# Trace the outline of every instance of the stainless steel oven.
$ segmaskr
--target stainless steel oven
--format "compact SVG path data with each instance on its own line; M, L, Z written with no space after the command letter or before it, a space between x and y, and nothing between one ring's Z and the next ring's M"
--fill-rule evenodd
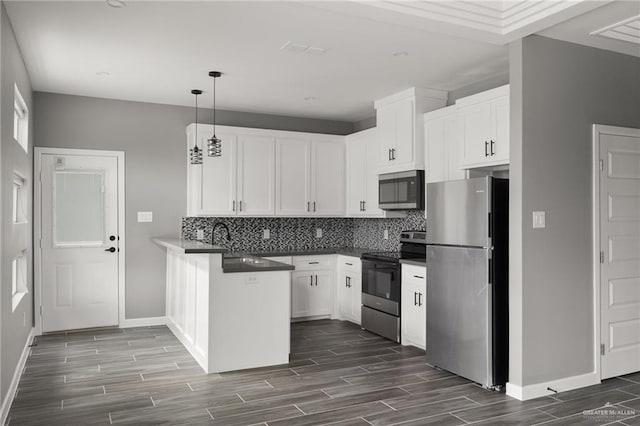
M379 208L387 210L417 210L424 209L424 170L413 170L404 172L385 174L379 175Z

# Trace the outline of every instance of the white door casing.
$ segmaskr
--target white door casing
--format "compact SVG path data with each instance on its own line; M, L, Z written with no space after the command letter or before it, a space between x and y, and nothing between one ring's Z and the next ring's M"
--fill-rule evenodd
M594 180L594 203L597 199L597 213L594 208L594 225L599 232L595 233L597 254L595 261L599 268L595 268L597 284L596 301L599 297L599 308L596 303L596 317L600 318L596 325L601 333L597 341L602 345L599 350L601 379L640 371L640 130L619 128L607 126L594 126L594 149L598 160Z
M39 241L36 250L36 302L42 307L36 311L37 331L42 332L117 325L124 321L124 262L123 183L124 154L120 152L73 150L61 150L38 148L36 152L37 171L41 178L36 190L36 237Z

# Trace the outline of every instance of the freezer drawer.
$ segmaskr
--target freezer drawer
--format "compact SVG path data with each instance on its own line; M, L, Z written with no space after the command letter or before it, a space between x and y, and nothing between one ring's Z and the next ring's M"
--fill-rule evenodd
M427 305L426 336L427 359L429 363L481 384L488 387L494 386L493 380L492 337L492 287L489 283L489 250L480 248L427 246Z

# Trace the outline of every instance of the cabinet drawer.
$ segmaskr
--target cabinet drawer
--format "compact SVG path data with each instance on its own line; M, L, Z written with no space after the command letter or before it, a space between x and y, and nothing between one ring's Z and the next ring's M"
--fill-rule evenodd
M406 264L402 264L402 281L415 281L424 282L426 279L426 267Z
M337 267L345 271L360 272L361 270L361 262L360 258L348 256L340 255L337 260Z
M332 255L323 255L321 256L297 256L293 257L293 264L296 268L296 270L309 270L332 269Z

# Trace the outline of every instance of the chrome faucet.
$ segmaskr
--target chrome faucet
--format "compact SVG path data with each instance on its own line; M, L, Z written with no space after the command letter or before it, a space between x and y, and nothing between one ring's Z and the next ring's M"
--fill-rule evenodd
M211 244L215 246L215 231L218 226L222 226L223 228L226 232L226 237L228 242L232 241L231 240L230 232L228 227L225 223L221 222L216 222L213 226L211 238Z

